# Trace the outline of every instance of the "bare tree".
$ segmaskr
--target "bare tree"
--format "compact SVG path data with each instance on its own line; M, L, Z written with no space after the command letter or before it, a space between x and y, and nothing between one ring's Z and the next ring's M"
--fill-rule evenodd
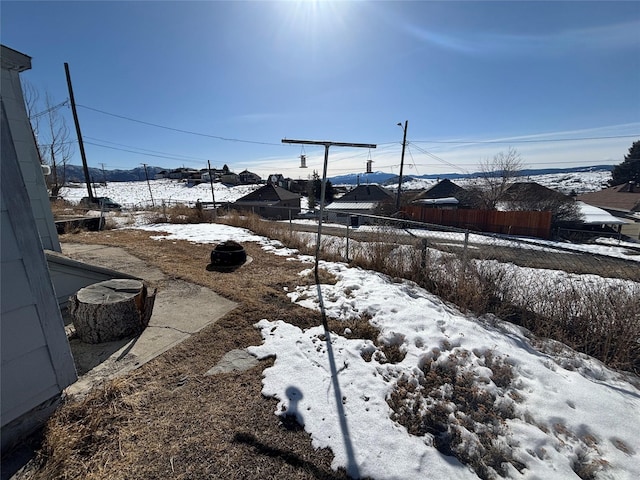
M523 165L519 152L514 148L510 147L506 152L499 152L492 158L481 161L479 165L479 175L474 184L470 189L474 193L479 197L483 208L490 209L495 209L498 202L505 192L516 180L519 176Z
M23 82L23 90L25 98L25 106L28 114L41 163L51 166L51 174L45 178L52 197L57 197L66 179L66 167L73 154L73 142L64 116L60 113L59 109L68 104L67 100L55 105L49 93L45 92L44 103L40 102L39 92L29 82Z
M533 189L529 190L525 189L520 190L517 194L508 195L503 199L506 209L510 211L548 211L552 213L551 227L554 229L561 227L571 226L583 221L584 219L578 204L574 198L565 195L559 192L549 191L542 195L538 193Z

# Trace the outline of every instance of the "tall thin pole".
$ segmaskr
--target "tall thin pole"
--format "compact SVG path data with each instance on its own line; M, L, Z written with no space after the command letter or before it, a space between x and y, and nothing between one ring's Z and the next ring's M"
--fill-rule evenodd
M145 174L146 180L150 194L151 198L152 207L155 207L154 201L151 188L147 170L147 164L145 163L143 163Z
M103 163L99 164L101 165L103 175L103 179L105 186L107 183L105 168L105 164Z
M325 331L327 351L334 393L339 421L343 436L348 462L347 472L354 478L360 478L359 471L350 437L348 425L343 403L343 399L338 378L338 372L334 357L330 331L328 325L320 281L319 280L319 255L325 198L326 186L326 181L329 149L331 145L337 146L371 148L376 148L376 145L370 144L360 144L332 142L327 142L303 140L291 140L283 139L281 143L289 143L323 145L325 148L323 173L321 187L321 195L320 214L316 247L315 268L314 274L317 289L322 322Z
M396 210L399 211L400 209L401 189L403 178L403 169L406 141L408 122L406 119L405 123L404 128L402 148L400 169L399 178L398 188L397 193ZM402 126L401 123L398 123L399 126Z
M282 139L282 143L297 144L301 144L324 145L325 149L323 171L323 175L321 185L321 198L317 238L315 257L315 271L314 269L316 283L319 284L319 255L322 231L323 216L324 210L326 186L326 182L329 148L331 146L353 147L362 148L375 148L378 146L374 144L351 143L343 142L320 141L304 140L298 140Z
M208 169L210 185L214 210L214 221L216 218L216 206L214 189L213 182L213 177L212 175L210 162L208 159Z
M65 62L64 65L70 100L75 127L83 166L83 170L87 187L90 204L94 202L94 198L91 186L91 181L88 168L80 126L78 118L70 74L68 63Z
M326 180L328 161L330 143L326 143L325 148L323 170L323 175L321 183L321 195L318 227L315 257L315 279L318 284L319 281L319 256L321 240L322 227L324 212L326 188Z

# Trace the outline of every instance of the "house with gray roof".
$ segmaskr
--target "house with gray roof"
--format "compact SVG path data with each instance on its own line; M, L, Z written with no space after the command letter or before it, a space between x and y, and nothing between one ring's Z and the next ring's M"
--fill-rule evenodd
M274 219L286 219L296 217L300 212L300 195L289 191L273 184L267 184L262 187L237 200L232 204L232 208L243 211L249 211L257 214L265 218Z
M479 208L481 202L477 195L461 187L448 179L444 179L414 197L410 203L427 207L455 209L456 208Z
M341 223L349 223L351 215L374 215L382 204L393 204L395 198L392 192L376 184L369 184L367 185L360 185L325 207L328 222ZM366 217L362 217L360 223L371 223Z

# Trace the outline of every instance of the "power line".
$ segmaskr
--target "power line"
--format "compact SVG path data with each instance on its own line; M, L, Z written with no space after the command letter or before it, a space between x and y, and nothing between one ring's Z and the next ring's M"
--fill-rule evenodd
M467 174L468 172L467 170L460 167L437 156L425 150L417 145L415 145L413 141L411 143L417 150L438 161L445 164L450 166L462 172L463 173Z
M175 154L167 152L159 151L152 150L139 147L132 146L97 138L89 136L84 137L96 141L113 145L117 145L121 147L132 148L143 152L147 152L176 157L183 157L187 159L202 161L206 162L208 159L179 154Z
M634 135L601 136L599 137L585 137L567 138L553 139L519 140L506 140L462 141L448 141L426 140L420 140L412 141L412 143L424 143L447 144L506 144L529 143L536 143L559 142L570 141L593 140L613 139L620 138L635 138L640 137L639 133Z
M91 145L109 149L130 153L147 156L158 158L162 158L172 160L177 160L182 162L187 161L173 156L163 155L148 153L141 152L115 147L100 144L88 141L83 142L90 145ZM191 161L191 163L196 163L195 161Z
M68 105L69 101L70 100L66 99L64 101L43 111L30 116L32 117L29 118L33 119L37 118L62 107L63 106Z
M76 106L114 117L154 127L187 134L227 141L242 143L277 146L281 146L281 144L269 142L264 142L240 139L225 137L179 129L140 120L135 119L121 115L116 114L79 104Z

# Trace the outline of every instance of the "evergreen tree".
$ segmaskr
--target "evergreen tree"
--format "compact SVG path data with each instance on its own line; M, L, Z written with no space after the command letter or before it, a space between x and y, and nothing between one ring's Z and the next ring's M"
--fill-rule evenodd
M313 197L319 201L321 197L322 181L317 171L313 171L313 176L311 181L312 185L311 191L313 192ZM325 189L325 204L331 203L334 199L334 190L330 180L327 179Z
M310 210L314 210L317 204L315 195L315 175L312 181L311 179L307 181L307 187L308 207Z
M636 184L640 183L640 140L634 142L630 148L628 153L622 163L614 167L612 174L612 178L609 183L613 186L615 186L627 183L634 180Z

